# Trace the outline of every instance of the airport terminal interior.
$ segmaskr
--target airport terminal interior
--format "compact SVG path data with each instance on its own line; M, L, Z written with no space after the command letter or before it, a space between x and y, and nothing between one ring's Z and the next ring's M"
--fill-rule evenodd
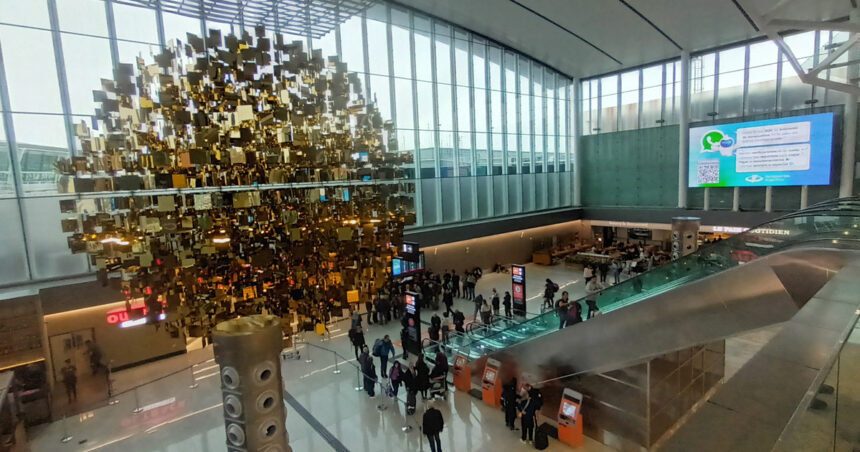
M860 84L860 5L850 0L0 0L0 452L145 451L175 452L472 451L860 451L860 164L857 157Z

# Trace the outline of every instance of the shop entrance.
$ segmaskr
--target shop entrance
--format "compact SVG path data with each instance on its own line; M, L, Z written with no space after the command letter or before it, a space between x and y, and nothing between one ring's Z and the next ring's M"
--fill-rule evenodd
M61 369L65 366L65 359L71 359L77 370L77 376L80 378L91 373L87 352L87 348L85 344L87 340L93 341L94 335L92 328L87 328L66 333L50 336L49 341L53 371L54 380L58 383L62 383Z

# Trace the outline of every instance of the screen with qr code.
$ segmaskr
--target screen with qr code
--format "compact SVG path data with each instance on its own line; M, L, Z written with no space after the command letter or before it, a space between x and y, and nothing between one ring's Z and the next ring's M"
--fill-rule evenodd
M801 185L828 185L831 181L831 170L834 114L829 112L820 114L795 116L765 120L703 126L690 129L688 187L796 186Z

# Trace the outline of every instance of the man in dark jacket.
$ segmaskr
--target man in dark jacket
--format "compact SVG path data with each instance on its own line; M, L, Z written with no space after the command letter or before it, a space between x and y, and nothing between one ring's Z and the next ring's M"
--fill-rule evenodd
M349 338L353 346L356 359L358 359L362 348L365 344L365 340L362 328L358 326L349 330Z
M427 437L430 444L430 448L431 452L442 452L439 434L443 431L444 421L441 412L434 407L430 406L425 412L423 417L422 428L424 433Z
M452 321L455 326L455 330L459 333L465 333L464 327L465 317L463 313L459 309L453 312Z
M379 357L381 361L381 378L387 378L388 372L387 364L389 359L389 357L394 358L396 357L396 353L392 342L389 335L385 335L382 342L379 352Z
M513 317L512 316L511 306L511 296L509 292L510 291L505 291L505 293L503 301L503 305L505 312L505 316L509 318Z
M460 277L455 271L452 278L451 277L452 289L452 295L458 297L458 299L461 295L460 284Z
M511 430L515 430L515 420L516 420L518 396L516 392L517 381L514 377L510 383L503 385L502 395L501 397L503 406L505 413L505 418L506 426Z
M534 432L536 421L536 416L542 405L542 396L539 390L527 385L528 394L526 399L520 402L521 422L522 433L521 440L524 443L533 441Z

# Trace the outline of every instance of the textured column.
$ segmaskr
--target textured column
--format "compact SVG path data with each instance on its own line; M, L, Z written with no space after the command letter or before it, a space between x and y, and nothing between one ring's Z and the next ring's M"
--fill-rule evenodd
M283 388L279 360L283 344L280 317L265 315L254 315L225 321L217 325L213 334L215 361L219 363L228 452L260 451L265 452L291 452L288 434L285 427L286 410L283 398Z

